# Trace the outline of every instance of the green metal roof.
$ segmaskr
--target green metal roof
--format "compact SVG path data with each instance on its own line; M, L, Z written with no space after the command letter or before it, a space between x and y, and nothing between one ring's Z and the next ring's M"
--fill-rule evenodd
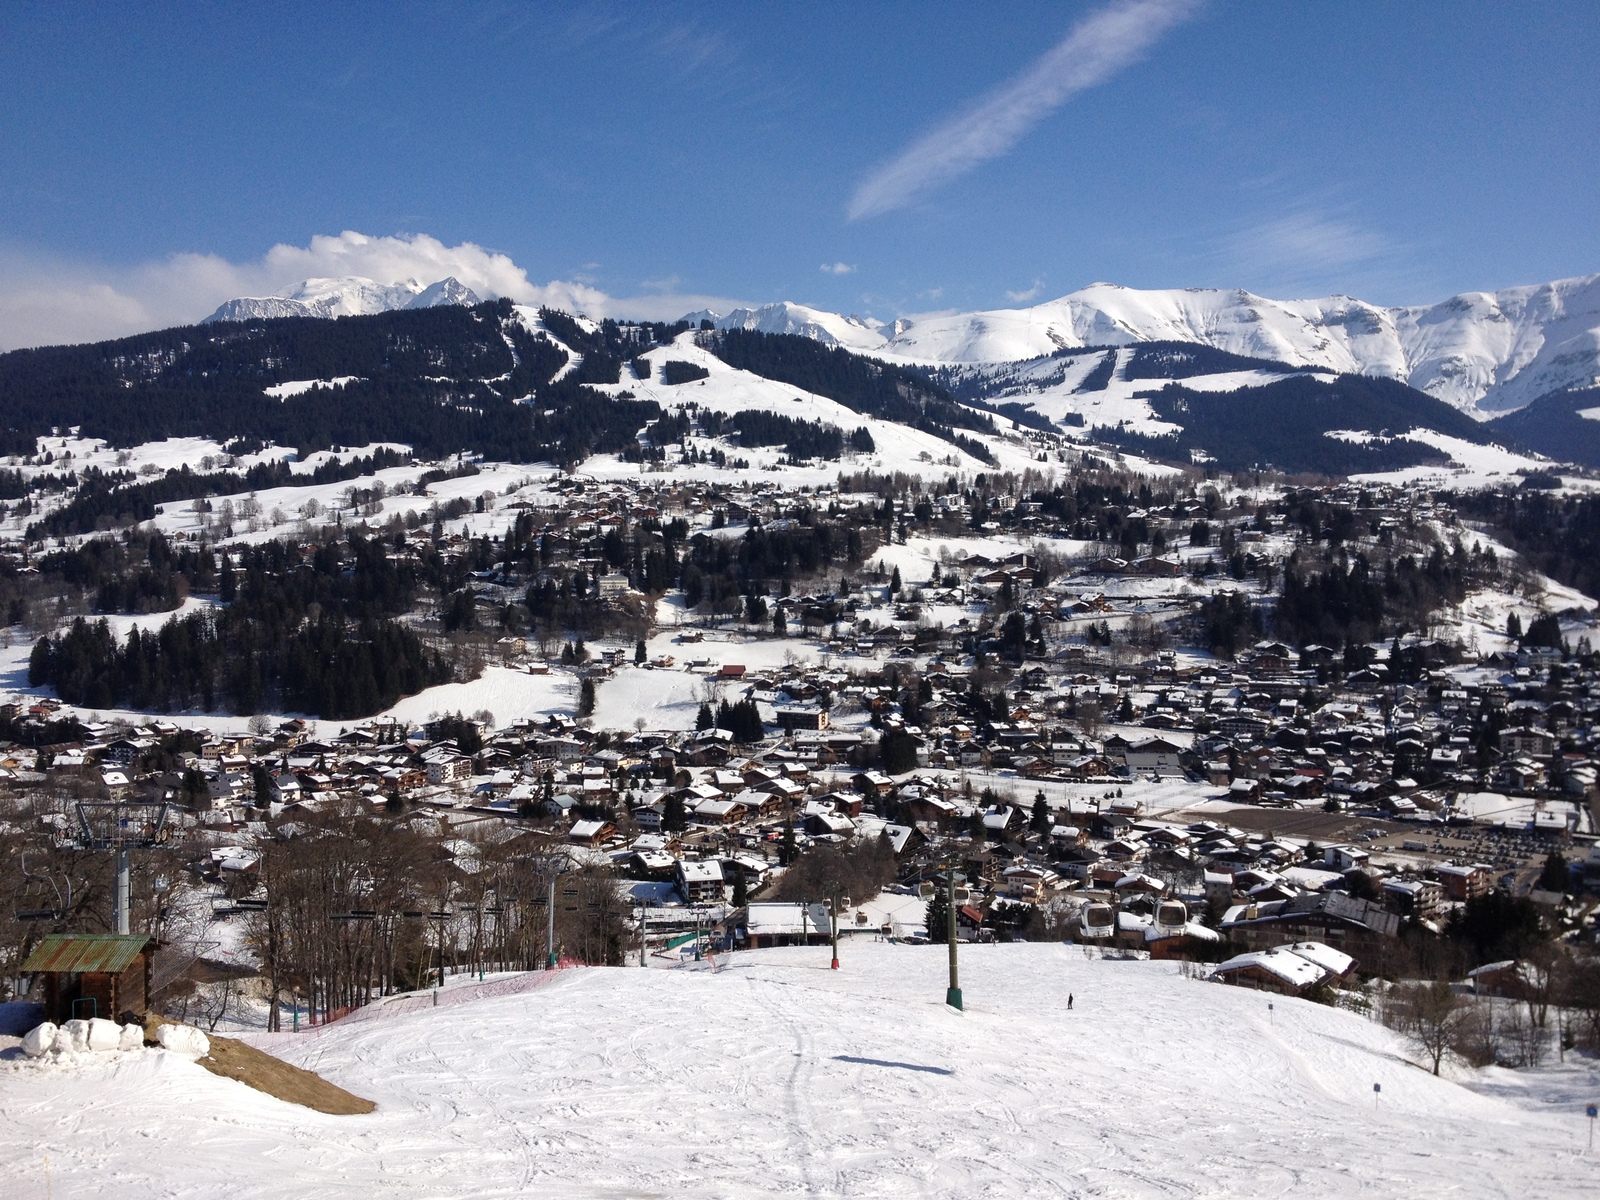
M97 934L87 935L54 934L46 936L19 968L22 973L45 972L84 973L89 972L119 973L127 969L151 939L146 935Z

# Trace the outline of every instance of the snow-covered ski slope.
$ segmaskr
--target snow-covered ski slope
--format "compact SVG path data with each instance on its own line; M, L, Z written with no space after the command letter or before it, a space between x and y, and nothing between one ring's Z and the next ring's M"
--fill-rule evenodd
M1281 373L1263 369L1230 371L1192 376L1176 381L1159 378L1126 378L1133 350L1117 350L1114 368L1102 387L1082 391L1090 375L1101 365L1104 354L1093 353L1062 360L1045 357L1020 364L1002 373L1009 385L985 397L990 404L1021 403L1057 423L1070 414L1082 416L1084 429L1125 425L1131 432L1160 437L1179 427L1156 417L1144 394L1156 392L1173 381L1193 391L1224 392L1270 384L1286 377Z
M854 465L859 469L916 471L920 465L946 462L961 471L985 471L988 467L947 440L905 425L861 414L828 398L730 366L714 355L694 344L693 334L682 334L669 346L654 349L643 356L652 363L651 380L640 381L628 366L617 385L595 385L597 390L614 395L623 392L656 402L667 412L692 404L727 415L750 409L766 410L799 420L820 421L849 433L860 426L868 429L875 446L874 453L861 455ZM1033 463L1032 452L1019 440L961 431L963 435L983 442L993 450L1002 468L1021 469ZM672 360L688 362L708 370L707 379L671 386L662 381L662 363ZM759 469L783 455L782 447L755 448L734 451ZM829 480L836 476L841 464L828 463L822 471ZM1010 422L996 421L1004 429Z
M48 1155L54 1196L189 1197L829 1196L918 1197L1505 1197L1539 1200L1591 1195L1600 1183L1600 1159L1583 1156L1584 1120L1577 1104L1542 1105L1533 1092L1499 1082L1507 1099L1433 1077L1403 1060L1403 1045L1381 1027L1341 1010L1256 993L1182 978L1176 964L1087 961L1079 949L1048 944L963 948L964 1014L946 1008L944 949L846 943L841 972L828 971L826 948L761 951L729 956L719 972L580 968L532 992L258 1041L377 1103L370 1117L328 1117L271 1099L154 1052L68 1071L0 1063L0 1136L8 1196L45 1196L44 1156Z
M1600 274L1493 292L1467 292L1430 306L1383 307L1341 295L1307 300L1273 300L1241 290L1205 289L1139 290L1102 282L1030 308L915 316L888 324L785 303L721 315L702 313L721 326L800 334L891 360L933 364L1004 363L1043 357L1062 349L1156 341L1197 342L1242 355L1337 371L1396 378L1469 412L1484 417L1515 409L1552 390L1592 384L1600 372Z

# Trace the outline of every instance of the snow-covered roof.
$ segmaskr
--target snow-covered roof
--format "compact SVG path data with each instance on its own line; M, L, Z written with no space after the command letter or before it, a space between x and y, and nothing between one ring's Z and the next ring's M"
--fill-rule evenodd
M1326 973L1323 968L1306 958L1281 947L1269 950L1250 952L1236 956L1214 968L1213 975L1221 975L1254 967L1263 970L1296 988L1310 987L1321 981Z
M1282 948L1313 963L1332 975L1341 976L1347 973L1356 961L1349 955L1324 943L1313 941L1306 941L1291 944Z
M720 883L722 879L722 871L719 863L712 861L696 861L684 860L679 862L678 867L682 879L687 883Z

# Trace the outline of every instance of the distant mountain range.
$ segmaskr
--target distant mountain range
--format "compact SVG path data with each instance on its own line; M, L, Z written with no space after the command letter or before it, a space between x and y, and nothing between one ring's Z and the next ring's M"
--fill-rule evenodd
M230 300L218 307L205 321L241 321L265 318L300 317L330 318L450 305L473 306L483 299L452 276L427 285L412 279L396 284L381 284L365 277L309 278L295 288L266 297L247 297Z
M1600 385L1600 274L1490 292L1467 292L1427 307L1383 307L1345 296L1280 302L1240 290L1199 289L1139 290L1101 282L1033 307L919 316L887 322L786 302L722 313L705 310L685 314L692 324L803 336L885 360L928 367L1018 363L1087 347L1117 347L1149 342L1195 343L1256 359L1402 381L1483 421L1522 408L1547 393ZM453 277L425 285L413 279L391 285L354 277L311 280L273 296L228 300L208 321L294 316L335 317L450 304L474 305L481 298Z
M1181 342L1205 345L1252 358L1402 381L1482 420L1517 409L1550 392L1600 383L1600 274L1487 293L1465 293L1431 306L1386 308L1348 297L1277 301L1236 289L1136 290L1102 282L1034 307L936 315L884 322L784 303L720 314L703 310L687 315L695 323L708 319L715 327L797 334L862 353L897 361L937 365L1017 363L1090 346L1118 347L1147 342Z

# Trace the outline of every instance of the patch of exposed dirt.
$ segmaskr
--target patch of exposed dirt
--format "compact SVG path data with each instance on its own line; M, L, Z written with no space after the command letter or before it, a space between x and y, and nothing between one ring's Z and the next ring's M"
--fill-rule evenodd
M215 1034L207 1034L211 1053L195 1061L214 1074L237 1081L284 1101L301 1105L330 1115L358 1115L373 1112L375 1103L348 1092L311 1072L294 1066L238 1040ZM153 1014L146 1018L146 1040L154 1043L156 1029L168 1021Z

